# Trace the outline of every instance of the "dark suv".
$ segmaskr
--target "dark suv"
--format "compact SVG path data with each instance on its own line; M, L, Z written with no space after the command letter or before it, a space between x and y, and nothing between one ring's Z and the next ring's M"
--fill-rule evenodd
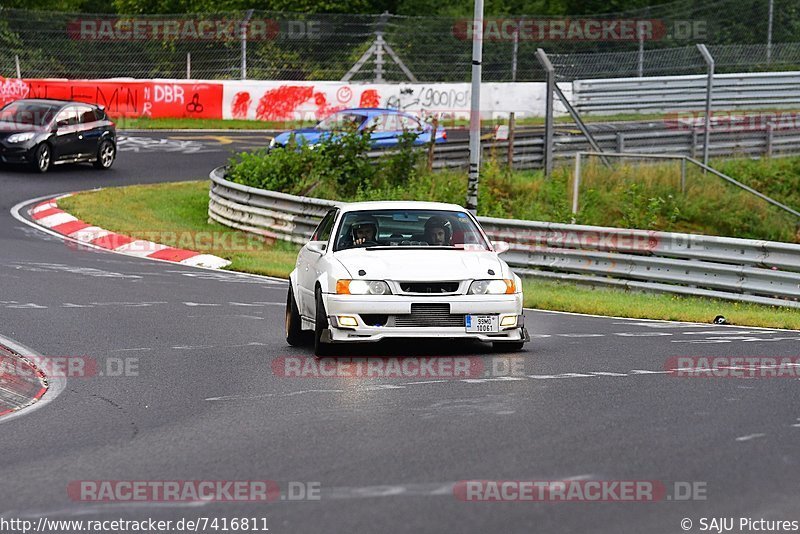
M114 124L99 106L78 102L41 99L25 99L12 102L0 109L0 162L30 165L39 172L47 172L53 164L91 162L97 169L110 169L116 157L116 132Z

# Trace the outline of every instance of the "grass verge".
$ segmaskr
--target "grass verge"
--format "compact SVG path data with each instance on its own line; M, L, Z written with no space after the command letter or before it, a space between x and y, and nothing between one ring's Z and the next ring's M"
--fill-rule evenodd
M235 129L248 130L255 129L286 130L304 127L312 126L316 121L273 121L230 119L161 118L153 118L143 117L139 118L115 117L114 120L119 129ZM586 123L629 121L660 120L665 118L665 114L618 114L616 115L600 115L582 117ZM517 126L540 126L544 124L544 117L519 118L515 121ZM441 126L452 128L467 128L469 124L468 119L458 119L445 121ZM508 123L508 118L482 120L482 125L486 128ZM559 124L573 123L570 116L558 116L554 121Z
M167 245L184 247L217 255L232 260L230 270L284 277L293 269L298 247L284 242L267 243L240 232L207 221L208 181L169 184L141 185L83 193L58 201L61 207L82 220L122 234L153 240ZM709 323L717 315L724 315L732 324L775 328L800 329L800 311L790 309L689 297L640 293L610 288L594 288L575 284L527 279L524 284L526 307L600 315ZM217 240L207 245L208 235L214 236ZM242 246L231 246L235 243L246 244Z

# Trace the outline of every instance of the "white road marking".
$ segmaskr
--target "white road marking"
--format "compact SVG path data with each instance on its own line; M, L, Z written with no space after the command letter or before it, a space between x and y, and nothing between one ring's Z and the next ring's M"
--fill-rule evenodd
M748 441L754 439L755 439L767 436L763 433L756 433L754 434L753 434L742 436L735 438L735 441L740 442Z

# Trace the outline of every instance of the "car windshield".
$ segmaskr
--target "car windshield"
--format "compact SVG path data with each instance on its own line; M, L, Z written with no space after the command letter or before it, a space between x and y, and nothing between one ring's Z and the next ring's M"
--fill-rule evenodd
M430 247L466 250L490 250L489 245L474 220L466 213L460 211L391 209L347 212L343 217L338 229L335 244L335 251L353 248L378 247L418 247L425 248Z
M316 129L327 131L341 131L347 129L356 129L363 123L367 116L365 115L349 112L341 112L328 116L317 124Z
M49 123L58 111L59 106L51 104L36 102L13 102L0 110L0 122L29 126L43 126Z

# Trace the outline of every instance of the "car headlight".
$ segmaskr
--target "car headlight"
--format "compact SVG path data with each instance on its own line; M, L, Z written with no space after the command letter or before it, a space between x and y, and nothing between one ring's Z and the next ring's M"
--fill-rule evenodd
M13 134L7 138L7 143L20 143L25 142L31 139L35 136L35 132L27 132L25 133Z
M356 280L345 279L343 280L337 280L336 289L336 294L369 295L384 295L391 294L391 290L385 281L378 281Z
M476 280L472 282L468 290L468 294L478 295L489 294L493 295L502 294L512 294L516 293L516 285L514 280L510 279L497 279L493 280Z

